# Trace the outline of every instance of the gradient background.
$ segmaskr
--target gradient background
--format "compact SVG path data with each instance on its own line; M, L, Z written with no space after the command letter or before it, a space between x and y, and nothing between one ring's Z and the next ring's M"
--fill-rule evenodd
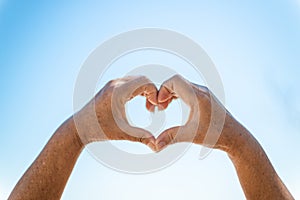
M226 97L226 106L238 120L244 124L261 143L278 173L296 199L300 199L300 131L300 96L299 91L300 59L300 0L232 1L133 1L110 1L109 3L88 1L53 1L46 3L39 1L30 1L1 0L0 5L0 125L0 199L6 199L18 180L40 152L57 127L73 113L72 103L74 84L82 63L93 49L107 39L121 32L144 27L167 28L187 35L203 47L216 65L223 81ZM96 161L85 150L81 155L69 180L62 199L200 199L245 199L233 166L224 152L215 151L202 161L198 159L200 146L192 146L182 158L170 167L155 173L144 175L132 175L119 173L103 166ZM174 65L174 69L192 81L199 82L189 69ZM118 70L117 64L105 80L123 76L127 70ZM147 148L127 142L117 142L121 147L130 150L137 148ZM140 115L131 115L137 125L144 126ZM176 116L167 114L167 119L175 124L179 121ZM132 103L138 105L142 104L142 98ZM176 111L176 103L167 112ZM142 64L145 58L139 57Z

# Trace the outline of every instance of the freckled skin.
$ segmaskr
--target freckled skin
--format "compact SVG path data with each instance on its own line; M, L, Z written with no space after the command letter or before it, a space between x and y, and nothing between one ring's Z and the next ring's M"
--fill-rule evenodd
M51 200L60 199L67 181L82 150L86 144L97 141L114 140L126 140L144 143L155 151L159 151L171 144L178 142L191 142L221 150L226 152L234 165L246 198L255 200L260 199L294 199L277 174L263 149L257 141L223 106L207 88L193 84L177 75L164 82L159 91L146 77L141 76L135 77L126 77L111 81L104 86L94 99L78 112L67 120L57 129L40 154L21 178L10 195L9 200L27 200L36 199ZM146 96L146 106L149 111L153 111L155 106L165 110L172 99L181 98L191 107L191 115L186 125L183 126L184 134L176 135L180 127L174 127L165 131L156 139L147 131L129 125L126 118L124 105L128 101L138 95ZM210 144L204 139L211 120L211 103L217 105L215 110L216 116L225 113L225 123L220 136L216 144ZM191 128L194 123L199 124L196 135L191 135ZM102 132L97 131L97 123L101 124ZM212 135L218 131L212 126ZM96 121L93 121L93 113L96 113ZM199 112L193 112L195 108L199 108ZM114 113L111 108L116 109Z
M198 86L189 82L179 75L176 75L165 82L160 88L158 96L158 106L162 108L166 108L173 98L182 98L192 109L194 104L198 104L199 108L199 122L199 128L192 142L198 144L212 147L226 152L231 160L236 170L242 188L247 199L254 200L273 200L294 199L286 187L277 174L263 149L256 139L252 136L250 132L246 129L231 115L208 89L202 86ZM179 127L174 127L165 131L157 138L156 142L158 150L165 148L168 144L173 144L177 142L184 142L191 141L189 135L192 131L189 131L189 123L193 123L193 118L190 117L183 130L183 134L177 135ZM217 115L225 113L225 122L219 138L215 145L205 143L204 138L211 120L211 103L217 106L215 111ZM216 131L213 126L211 134L215 134ZM195 94L192 98L191 91Z
M157 90L154 84L150 82L147 78L140 76L138 77L126 77L111 81L104 86L95 97L83 108L77 113L62 124L56 131L37 158L21 178L10 195L9 200L53 200L60 199L67 181L80 154L85 145L94 141L117 140L127 140L137 142L141 142L147 145L155 151L154 145L155 139L149 132L141 129L129 126L126 119L124 106L126 102L135 96L140 95L146 96L148 107L152 108L156 104L157 94ZM115 118L119 119L119 123L123 123L123 129L134 132L134 134L128 135L117 126L112 113L112 103L119 109ZM99 133L95 132L97 130L92 118L94 112L96 112L97 120L102 126L103 132ZM118 99L116 102L111 99L115 91L117 98L123 98L122 100ZM84 130L79 137L78 128ZM74 120L76 118L76 125Z

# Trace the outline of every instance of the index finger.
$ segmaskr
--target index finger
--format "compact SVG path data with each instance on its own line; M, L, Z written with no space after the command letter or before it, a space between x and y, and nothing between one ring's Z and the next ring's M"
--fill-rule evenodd
M157 99L157 95L158 91L156 87L153 82L150 81L147 77L143 76L134 76L129 79L127 78L129 77L124 77L126 80L122 86L122 90L125 91L125 101L128 101L133 98L139 95L147 97L146 98L146 108L150 111L154 111L154 107L158 104Z
M161 108L165 109L172 100L177 98L181 98L186 104L191 105L193 101L194 93L192 86L188 81L181 76L180 75L176 75L164 82L159 91L158 96L158 103Z

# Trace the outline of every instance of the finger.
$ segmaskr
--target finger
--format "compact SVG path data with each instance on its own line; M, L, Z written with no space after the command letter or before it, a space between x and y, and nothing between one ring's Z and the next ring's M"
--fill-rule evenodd
M171 99L181 98L186 104L191 105L196 101L192 99L196 96L195 95L193 89L192 84L181 76L180 75L176 75L164 82L159 91L158 96L158 103L164 105L160 107L165 106L164 102L168 102Z
M158 99L158 108L159 110L163 110L167 108L168 106L172 101L174 97L173 93L169 91L167 87L162 86L159 91L157 99Z
M157 151L161 151L163 149L167 146L173 144L181 142L189 142L189 133L184 130L186 129L182 126L176 126L178 127L173 127L164 131L164 132L160 134L158 138L156 139L156 143L155 141Z
M153 83L146 83L140 82L138 87L138 84L133 92L131 96L131 98L133 98L139 95L145 96L147 101L150 103L148 104L157 105L157 95L158 91L156 87Z
M123 83L122 89L128 91L124 94L127 96L127 100L131 99L139 95L145 96L149 103L153 105L157 105L157 95L158 91L156 87L149 79L144 76L136 76L134 77L129 78L131 79L126 78L127 81L124 85Z
M144 144L146 145L154 151L156 151L155 138L151 133L143 129L135 127L128 127L126 132L124 133L128 136L126 136L126 140L135 142L139 142Z
M152 83L148 83L146 84L141 86L136 89L133 93L131 98L133 98L138 95L141 95L146 97L146 107L150 112L154 112L155 108L155 107L157 104L157 94L158 92L156 86Z
M158 104L158 109L161 110L165 110L171 102L173 100L171 99L167 100L166 102L163 102Z
M162 86L159 91L158 96L158 103L162 103L167 102L171 99L173 98L173 96L172 92L168 90L168 88L163 85Z
M149 112L154 112L155 108L155 104L154 106L147 98L146 100L146 106L147 110L151 111Z

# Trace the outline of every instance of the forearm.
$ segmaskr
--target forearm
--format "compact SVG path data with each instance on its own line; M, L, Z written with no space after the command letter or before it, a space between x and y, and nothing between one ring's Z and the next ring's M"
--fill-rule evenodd
M83 148L79 138L76 133L76 128L72 118L70 118L65 123L60 126L51 138L40 154L16 185L9 198L13 200L18 199L26 200L29 199L60 199L65 186L75 164L77 159Z
M286 187L279 177L276 172L263 149L256 139L239 123L231 116L227 116L224 131L222 134L229 136L230 135L232 139L230 145L226 149L227 152L236 169L239 180L244 192L247 199L270 199L274 200L279 199L293 199L292 195L291 195Z

